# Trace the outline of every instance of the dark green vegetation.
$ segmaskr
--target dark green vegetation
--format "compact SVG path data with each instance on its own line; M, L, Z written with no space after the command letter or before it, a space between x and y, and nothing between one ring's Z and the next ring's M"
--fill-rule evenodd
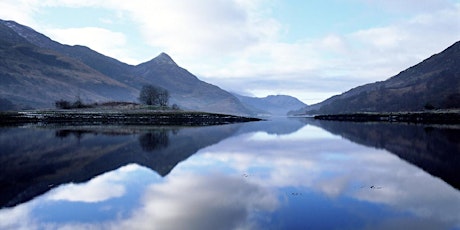
M442 109L451 109L460 108L460 42L457 42L442 52L437 54L385 81L373 83L357 87L346 92L340 95L334 96L322 102L291 113L291 115L318 114L345 114L365 112L375 112L379 113L388 112L415 111Z

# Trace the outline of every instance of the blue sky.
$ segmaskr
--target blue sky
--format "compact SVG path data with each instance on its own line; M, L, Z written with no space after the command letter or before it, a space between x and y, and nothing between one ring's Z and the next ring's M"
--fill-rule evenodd
M162 52L169 53L177 63L202 79L227 90L260 97L272 94L287 94L295 96L309 104L315 103L359 85L386 79L444 49L460 39L460 0L324 0L320 1L276 0L174 0L167 1L76 0L1 0L0 5L0 19L13 20L29 26L59 42L72 45L76 44L85 45L99 52L133 65L148 61Z

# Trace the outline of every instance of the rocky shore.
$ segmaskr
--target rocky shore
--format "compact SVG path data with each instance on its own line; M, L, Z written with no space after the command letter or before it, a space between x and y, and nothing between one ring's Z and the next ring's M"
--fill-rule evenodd
M318 115L314 116L315 119L324 120L344 121L361 122L398 122L415 123L438 124L460 124L460 111L456 110L450 111L416 112L401 112L379 113L363 113L341 114L322 115Z
M111 124L124 125L168 125L191 126L214 125L254 121L259 121L260 119L256 118L230 115L199 112L164 110L159 111L155 110L115 110L111 111L85 110L57 110L53 111L34 111L6 112L0 113L0 125L6 126L10 125L29 124L45 124L84 125L107 125Z

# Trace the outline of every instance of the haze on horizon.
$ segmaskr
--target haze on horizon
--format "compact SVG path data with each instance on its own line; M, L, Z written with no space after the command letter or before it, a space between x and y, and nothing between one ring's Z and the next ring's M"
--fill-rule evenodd
M460 0L406 0L402 1L352 0L301 1L291 0L209 0L133 1L109 0L98 1L84 0L3 0L0 4L0 19L12 20L31 27L57 41L69 45L85 45L103 54L134 65L150 60L162 52L166 52L180 65L203 80L216 85L226 90L242 94L261 97L276 94L287 94L298 98L308 104L316 103L360 85L386 79L444 49L460 39Z

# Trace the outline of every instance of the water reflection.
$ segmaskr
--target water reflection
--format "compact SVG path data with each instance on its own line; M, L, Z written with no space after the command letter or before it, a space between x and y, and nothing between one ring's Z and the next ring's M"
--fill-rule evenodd
M100 152L96 147L104 143L107 154L114 152L113 148L123 150L111 157L103 154L96 154L102 159L92 161L110 164L119 156L132 155L129 162L134 164L121 163L119 169L103 171L85 183L65 183L30 201L13 207L0 209L0 229L17 229L23 227L29 229L261 229L449 229L460 228L460 192L444 182L383 148L371 148L358 144L311 125L310 121L289 120L224 126L184 129L159 127L145 130L123 128L123 134L113 134L113 129L92 133L90 129L77 135L67 131L68 135L60 140L55 134L56 130L43 130L55 139L65 142L64 146L79 146L74 155L82 154L86 151ZM402 140L402 143L421 141L416 138L412 140ZM7 135L0 135L0 140L8 139ZM171 160L180 155L181 162ZM103 163L87 164L102 167ZM42 180L51 174L35 178ZM183 159L184 150L190 155ZM354 130L362 130L358 127L349 126ZM116 145L129 146L126 150ZM431 133L439 132L435 126ZM156 167L149 159L155 159Z
M359 123L306 120L311 124L316 125L332 133L337 134L356 143L380 149L385 149L403 159L435 176L439 177L454 187L460 190L460 179L459 175L460 163L460 126L435 126L419 125L397 124L373 123Z
M313 223L317 224L314 228L338 227L343 228L391 228L417 227L432 229L460 227L460 193L440 180L384 150L368 148L343 139L338 136L326 133L312 126L306 126L296 133L285 136L278 136L256 133L242 139L227 140L219 145L207 148L203 155L205 161L224 162L228 168L247 174L251 180L261 185L284 191L284 194L304 194L290 198L304 200L306 206L299 208L299 212L313 214L317 210L325 210L321 215L314 214L320 221L302 215L305 222L300 223L301 227ZM327 223L323 221L330 215L344 217ZM288 211L282 211L274 216L281 215L284 219L290 216L283 216ZM366 226L367 223L378 223L378 226ZM289 213L293 212L292 207L290 203ZM298 136L306 136L302 141ZM318 205L315 200L321 200Z
M166 148L168 147L169 143L169 139L167 131L163 130L158 130L160 131L150 132L146 133L139 136L139 142L143 150L148 152L152 152L157 149Z
M72 182L84 182L96 176L131 163L135 163L150 168L165 177L179 162L184 160L203 147L214 144L234 134L239 126L230 126L187 128L145 127L74 127L60 128L56 130L44 128L38 129L13 128L5 129L0 134L0 166L0 206L13 206L33 198L60 184ZM168 143L175 142L174 146Z
M163 183L151 185L146 191L142 199L143 205L127 220L121 222L120 229L134 228L135 229L152 229L152 227L159 229L252 229L257 226L257 213L272 211L277 207L277 198L265 188L233 176L218 173L213 175L198 175L194 174L174 175Z

